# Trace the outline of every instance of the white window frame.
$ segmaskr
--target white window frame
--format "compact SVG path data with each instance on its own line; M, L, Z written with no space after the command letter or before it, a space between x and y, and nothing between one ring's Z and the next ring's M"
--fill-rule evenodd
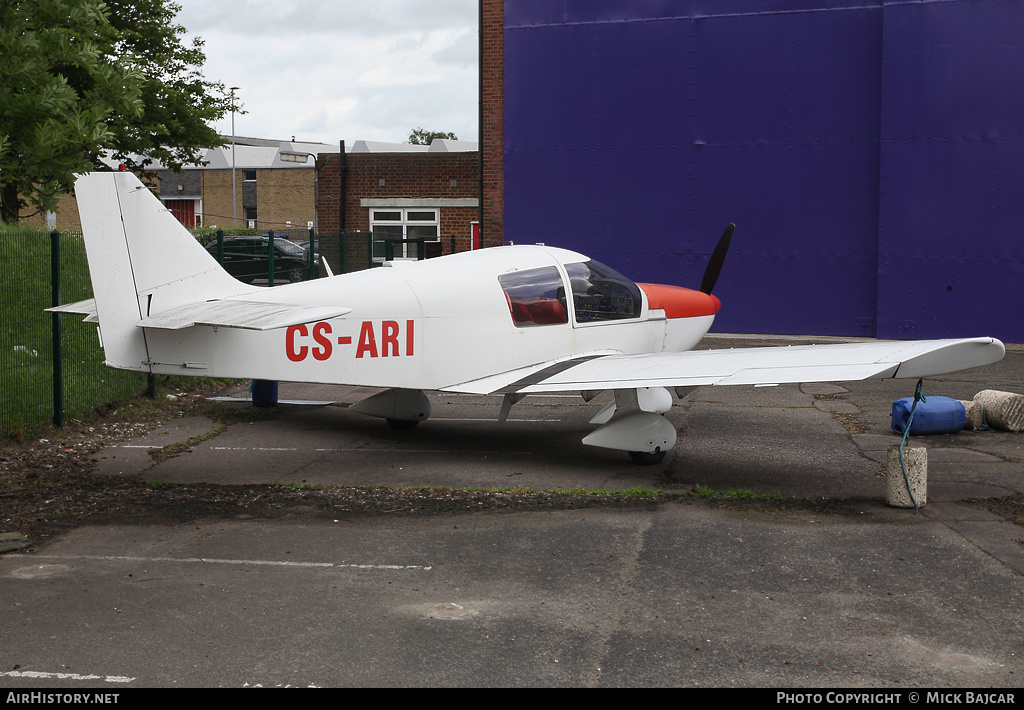
M370 207L369 224L372 235L376 226L401 227L402 239L409 239L409 227L431 226L435 227L435 237L427 241L440 241L440 208L436 207ZM394 260L414 260L416 256L409 256L412 251L409 244L396 245L394 252ZM377 255L376 245L384 243L380 240L372 240L373 262L380 263L386 259L382 245L380 256ZM411 219L409 214L430 212L434 215L432 220ZM400 217L398 220L388 219L379 219L377 214L398 213Z

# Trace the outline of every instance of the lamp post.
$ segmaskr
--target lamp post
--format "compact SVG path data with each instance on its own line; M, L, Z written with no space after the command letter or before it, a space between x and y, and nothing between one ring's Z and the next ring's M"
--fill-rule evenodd
M237 228L237 208L235 150L235 114L236 110L235 97L235 91L242 87L230 87L231 97L231 123L232 141L231 146L232 168L231 177L232 175L232 226Z

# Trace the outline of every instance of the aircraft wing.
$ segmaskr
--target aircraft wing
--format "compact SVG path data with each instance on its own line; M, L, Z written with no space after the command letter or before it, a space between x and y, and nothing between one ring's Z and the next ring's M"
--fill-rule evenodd
M498 385L494 377L446 388L450 391L479 392L479 385L490 387L489 392L507 394L642 388L647 387L687 387L717 385L771 385L789 383L859 380L877 378L896 378L915 379L998 362L1005 353L1003 343L993 338L922 341L890 341L802 346L750 348L628 355L620 354L584 358L551 364L511 381Z

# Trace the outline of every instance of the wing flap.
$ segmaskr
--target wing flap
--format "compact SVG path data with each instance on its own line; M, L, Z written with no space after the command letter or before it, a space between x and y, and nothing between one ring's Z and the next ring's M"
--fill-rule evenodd
M723 385L746 385L859 380L875 378L916 378L941 374L998 362L1005 352L1003 344L994 338L970 339L926 341L893 341L802 346L753 348L630 355L612 355L586 361L552 374L542 380L510 384L498 391L528 393L631 388Z
M265 331L334 318L351 312L352 308L323 306L299 306L286 304L236 300L232 299L203 302L174 308L144 319L138 323L138 327L168 330L179 330L200 325Z

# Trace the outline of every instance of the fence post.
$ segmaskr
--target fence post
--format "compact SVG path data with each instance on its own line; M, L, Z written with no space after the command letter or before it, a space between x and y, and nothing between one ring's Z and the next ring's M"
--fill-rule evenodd
M274 287L274 275L275 271L274 258L275 254L274 243L274 233L272 229L268 233L268 283L269 287Z
M53 375L53 425L62 429L64 417L62 377L62 348L61 317L59 313L53 312L52 317L52 350L51 354ZM51 241L51 307L61 306L60 233L55 230L50 233Z
M223 265L224 261L224 233L222 229L218 229L216 233L217 237L217 260L219 264Z

